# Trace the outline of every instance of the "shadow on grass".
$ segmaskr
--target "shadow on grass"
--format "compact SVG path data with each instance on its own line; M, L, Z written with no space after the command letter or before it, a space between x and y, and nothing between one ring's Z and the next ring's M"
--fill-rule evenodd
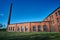
M11 37L0 37L0 40L48 40L52 39L48 36L15 36Z
M33 34L29 33L2 33L4 34L0 33L0 40L60 40L60 33L31 33Z

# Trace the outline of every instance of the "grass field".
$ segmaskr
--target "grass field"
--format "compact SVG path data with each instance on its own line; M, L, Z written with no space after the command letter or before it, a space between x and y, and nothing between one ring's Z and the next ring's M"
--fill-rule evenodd
M16 32L0 32L0 40L60 40L60 33L58 32L59 33L53 32L29 32L31 33L27 32L26 33Z

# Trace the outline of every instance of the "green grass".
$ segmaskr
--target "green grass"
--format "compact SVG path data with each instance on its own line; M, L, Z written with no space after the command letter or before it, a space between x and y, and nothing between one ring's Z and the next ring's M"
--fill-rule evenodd
M26 33L18 32L0 32L0 40L60 40L60 32L24 32Z

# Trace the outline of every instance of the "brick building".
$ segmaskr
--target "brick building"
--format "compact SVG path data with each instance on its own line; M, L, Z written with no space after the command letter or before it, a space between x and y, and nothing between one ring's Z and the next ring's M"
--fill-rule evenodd
M22 23L12 24L8 25L8 31L11 32L50 32L50 25L49 21L44 21L40 22L28 22Z
M30 22L18 23L12 24L8 24L7 29L8 32L60 32L60 7L59 7L55 10L44 19L43 21L39 22ZM10 12L11 14L11 9ZM8 21L8 23L9 23L9 22Z
M51 32L60 32L60 7L57 8L57 9L47 16L44 20L45 21L50 21L50 28Z

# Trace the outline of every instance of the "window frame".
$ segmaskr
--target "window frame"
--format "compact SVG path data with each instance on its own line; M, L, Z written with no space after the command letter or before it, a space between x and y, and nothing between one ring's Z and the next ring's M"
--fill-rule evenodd
M36 32L36 26L33 26L33 31Z
M46 33L47 31L47 25L43 25L43 29Z
M28 26L25 26L25 31L28 32Z
M18 25L18 30L20 33L20 27Z
M24 26L21 26L21 31L24 32Z
M38 32L41 32L41 25L38 25Z
M60 11L58 11L58 15L60 15Z

